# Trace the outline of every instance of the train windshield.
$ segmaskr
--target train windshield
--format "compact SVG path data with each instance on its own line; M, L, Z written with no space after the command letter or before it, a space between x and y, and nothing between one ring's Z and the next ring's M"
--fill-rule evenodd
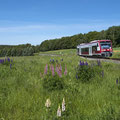
M101 49L109 49L111 46L111 42L110 42L104 41L106 42L100 42L101 46Z

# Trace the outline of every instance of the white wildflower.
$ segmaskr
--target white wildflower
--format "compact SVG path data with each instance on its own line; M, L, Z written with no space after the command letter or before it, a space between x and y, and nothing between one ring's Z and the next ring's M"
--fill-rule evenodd
M51 102L49 98L46 100L45 106L48 108L51 106Z
M63 97L62 106L62 111L65 111L65 99Z
M61 117L61 111L60 104L57 111L57 116L60 117Z

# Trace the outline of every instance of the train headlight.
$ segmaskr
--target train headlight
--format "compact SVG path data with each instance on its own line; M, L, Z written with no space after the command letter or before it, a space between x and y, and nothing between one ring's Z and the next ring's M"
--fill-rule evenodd
M100 51L100 47L97 47L97 51Z

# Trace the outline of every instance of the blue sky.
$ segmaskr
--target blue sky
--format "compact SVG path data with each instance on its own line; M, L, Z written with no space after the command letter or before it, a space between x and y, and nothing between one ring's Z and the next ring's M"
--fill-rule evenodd
M65 36L69 36L81 33L86 33L90 31L95 31L93 30L100 31L104 29L104 30L111 26L116 25L120 25L120 0L0 0L0 45L6 44L7 45L14 45L30 43L34 45L40 44L43 41L48 39L59 38Z

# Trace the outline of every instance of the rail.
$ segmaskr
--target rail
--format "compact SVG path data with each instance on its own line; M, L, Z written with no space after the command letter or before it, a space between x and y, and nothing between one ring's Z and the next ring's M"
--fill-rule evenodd
M83 56L81 57L88 58L99 59L106 60L119 61L120 61L120 58L107 58L103 57L91 56Z

